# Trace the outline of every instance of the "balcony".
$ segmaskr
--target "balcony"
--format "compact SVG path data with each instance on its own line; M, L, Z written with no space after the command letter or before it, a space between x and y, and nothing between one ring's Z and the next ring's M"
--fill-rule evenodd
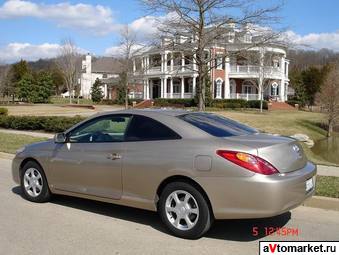
M259 72L260 70L260 66L254 65L231 65L230 68L230 76L233 77L239 78L244 77L258 77ZM282 69L277 67L270 66L266 66L262 68L264 69L263 70L265 77L270 77L274 78L275 77L279 78L283 76L284 75Z
M249 100L258 100L259 98L259 94L250 94L236 93L232 93L231 95L230 93L230 98L233 99L243 99L248 101Z

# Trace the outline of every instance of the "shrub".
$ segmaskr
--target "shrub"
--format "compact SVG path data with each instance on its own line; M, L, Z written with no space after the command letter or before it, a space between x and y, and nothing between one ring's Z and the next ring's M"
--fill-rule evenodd
M8 109L6 108L0 108L0 116L7 116L8 114Z
M194 99L171 99L157 98L159 99L154 99L154 106L163 107L193 107L197 105Z
M302 102L298 100L294 99L289 100L285 101L290 105L294 107L295 107L296 104L298 104L300 108L302 106Z
M260 109L260 100L251 100L247 101L243 99L213 99L211 103L211 107L220 108L224 109L227 108L233 109L240 108L255 108ZM268 109L268 106L267 101L263 101L263 109Z
M260 100L251 100L247 101L247 108L253 108L260 109ZM267 101L263 101L263 109L268 109L268 105Z
M83 120L84 118L77 116L73 117L45 116L6 116L2 115L0 118L0 127L9 129L26 130L39 130L49 132L55 132L55 133L64 131Z

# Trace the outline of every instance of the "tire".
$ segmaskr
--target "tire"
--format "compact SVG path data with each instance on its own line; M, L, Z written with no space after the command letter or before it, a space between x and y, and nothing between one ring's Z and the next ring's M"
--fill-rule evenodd
M168 184L162 191L158 205L158 211L163 222L167 227L175 236L188 239L197 239L199 238L210 229L213 221L213 217L207 201L200 191L193 186L185 182L174 182Z
M24 198L32 202L41 203L49 201L51 197L51 193L49 189L47 180L43 170L40 165L33 161L28 161L24 166L21 171L20 181L21 185L22 194Z

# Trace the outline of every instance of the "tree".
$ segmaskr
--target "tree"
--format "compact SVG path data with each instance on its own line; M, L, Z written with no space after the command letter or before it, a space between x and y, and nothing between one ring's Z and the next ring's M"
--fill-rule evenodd
M56 64L63 76L65 84L69 93L69 97L70 105L72 102L72 97L74 97L74 93L78 84L78 80L80 76L80 55L76 46L71 39L67 39L63 41L63 42L60 48L60 53L56 60Z
M125 104L125 108L126 106L126 96L128 99L128 90L126 90L126 84L128 84L127 80L127 76L125 72L121 73L120 72L119 79L119 83L117 87L117 99L116 97L117 104Z
M41 71L37 73L30 73L24 74L20 81L18 82L17 89L17 94L18 98L26 102L33 103L48 103L49 98L52 94L53 88L53 80L50 73L45 71Z
M255 7L254 1L240 0L199 0L195 1L189 0L140 0L150 11L167 14L167 19L159 27L161 36L174 39L165 45L179 51L192 50L192 57L190 61L197 67L194 71L198 73L198 109L201 111L205 109L205 93L206 89L205 78L209 75L209 71L217 66L217 56L209 51L210 47L220 42L225 43L225 37L228 31L226 26L230 24L234 24L238 26L245 26L249 24L253 24L252 31L259 27L258 25L272 24L277 17L271 16L278 10L279 6L266 7ZM257 36L258 40L250 46L253 46L268 42L272 35L268 35L268 30L257 29L256 35L261 32L265 32L265 36ZM181 40L181 38L193 38L195 40ZM229 52L224 52L225 57ZM249 44L243 48L249 48Z
M135 33L130 29L129 25L125 25L120 32L120 39L121 37L120 46L120 60L122 68L121 77L120 83L122 82L120 89L124 89L123 93L124 97L125 108L128 109L128 90L131 85L136 83L135 75L134 77L133 72L133 59L137 53L141 51L143 47L140 42L139 44Z
M318 95L319 100L321 105L327 116L327 120L328 126L327 134L328 138L332 134L334 125L339 121L339 65L335 65L335 66L331 68L325 78L322 86L321 91Z
M0 95L3 96L8 96L7 91L8 86L9 82L9 74L10 66L8 65L2 65L4 66L0 66Z
M101 81L97 78L94 83L91 89L91 95L92 101L98 103L96 102L100 102L103 98L104 97L103 92L101 86L102 88L102 84Z
M21 79L28 74L31 74L31 71L29 67L27 62L24 60L20 60L20 61L14 64L10 67L6 83L6 85L4 93L8 96L12 96L13 103L14 101L17 90L18 84Z

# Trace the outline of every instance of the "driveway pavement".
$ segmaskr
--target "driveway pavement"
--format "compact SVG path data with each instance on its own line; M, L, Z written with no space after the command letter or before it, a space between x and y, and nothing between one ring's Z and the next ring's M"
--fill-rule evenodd
M43 204L34 204L21 198L19 187L12 181L10 173L10 160L0 159L0 254L213 254L248 255L257 254L259 240L333 240L338 239L339 219L339 212L305 207L300 207L281 216L267 219L251 220L232 220L216 222L210 232L204 237L195 241L179 239L169 235L161 223L156 213L136 209L80 199L61 196L55 196L52 202ZM257 236L252 236L252 229L255 225L261 233L267 227L286 227L298 230L298 236L276 236L264 237L262 233Z

